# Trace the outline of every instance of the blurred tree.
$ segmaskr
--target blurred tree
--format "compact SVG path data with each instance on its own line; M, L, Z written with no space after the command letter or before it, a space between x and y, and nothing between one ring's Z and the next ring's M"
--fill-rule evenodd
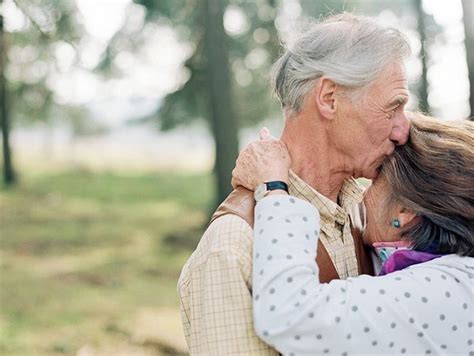
M9 31L4 28L2 40L3 45L9 43L7 50L2 50L2 55L5 60L2 66L3 82L4 87L8 84L8 95L6 105L2 105L2 109L7 110L9 121L5 122L10 129L22 125L32 125L36 123L44 123L51 128L59 119L62 124L69 124L75 133L83 133L85 127L91 126L85 109L78 106L62 103L57 97L55 84L59 74L65 70L61 68L59 52L66 51L71 54L73 59L70 66L77 65L79 61L77 45L85 32L77 20L77 9L74 0L47 0L35 1L11 0L10 4L20 11L24 25ZM4 165L8 168L8 162L11 158L11 151L4 149ZM3 146L8 145L8 130L3 130L7 135L7 140L4 139Z
M192 45L194 51L185 63L188 78L179 89L167 96L157 112L150 117L157 121L161 130L169 130L179 125L202 119L208 122L215 141L215 170L217 182L217 203L223 200L231 189L230 183L231 173L238 151L238 141L239 127L254 124L269 117L270 113L279 112L276 102L271 100L268 77L270 63L277 55L279 44L276 30L273 24L276 12L274 0L261 0L254 2L231 0L174 0L134 0L136 4L142 5L146 10L146 22L170 25L177 31L184 42ZM104 71L114 73L114 59L128 34L118 33L112 40L100 67ZM226 11L232 11L243 20L242 27L229 35L225 30L224 21ZM132 46L137 46L138 30L137 35Z
M462 0L463 8L463 17L465 33L465 37L466 57L468 67L470 86L470 114L471 120L474 120L474 2L471 0Z
M5 78L6 56L6 52L7 48L4 33L4 25L2 12L0 15L0 97L1 113L0 111L1 119L2 136L3 148L3 176L5 185L12 185L16 181L13 167L9 136L10 132L10 127L7 104L8 106L7 87ZM0 0L0 7L4 1Z
M55 98L54 87L51 81L51 76L61 71L58 62L58 49L62 46L73 53L75 65L77 61L77 51L76 44L81 38L83 30L76 20L76 11L75 2L71 0L53 0L31 1L14 0L15 5L22 13L27 24L22 28L9 33L12 45L8 53L10 60L7 73L13 97L23 99L12 102L11 111L15 122L22 123L43 122L47 123L54 119L53 111L67 113L68 105L58 103Z
M231 173L234 166L234 162L238 154L238 128L232 100L230 78L229 62L227 37L224 30L223 23L223 0L205 0L205 18L204 41L205 53L207 61L206 72L206 83L209 99L209 115L216 146L216 156L215 169L218 178L217 183L217 192L218 202L222 201L231 191L230 180L231 182Z
M418 109L425 113L429 113L430 109L428 99L428 92L427 69L427 62L426 39L425 18L426 16L422 4L422 0L415 0L415 5L417 20L417 28L420 39L421 48L420 51L420 56L422 67L422 71L421 76L419 81L418 92Z

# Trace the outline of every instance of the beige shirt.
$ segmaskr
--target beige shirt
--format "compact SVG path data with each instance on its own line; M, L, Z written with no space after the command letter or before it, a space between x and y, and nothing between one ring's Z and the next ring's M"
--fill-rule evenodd
M178 291L180 298L181 312L185 336L191 355L277 355L277 352L258 338L254 331L252 313L252 250L253 230L244 220L235 215L227 214L217 219L208 227L196 249L184 266L178 282ZM321 219L321 227L320 238L330 256L341 279L357 275L358 271L353 239L351 234L349 212L358 203L362 202L362 189L354 179L346 180L338 197L341 207L318 192L290 171L289 194L310 202L318 209Z

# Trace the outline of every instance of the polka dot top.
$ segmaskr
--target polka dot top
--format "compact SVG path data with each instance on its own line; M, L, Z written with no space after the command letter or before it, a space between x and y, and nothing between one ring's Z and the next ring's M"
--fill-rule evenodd
M253 255L253 307L256 332L263 340L285 355L304 355L325 354L338 355L361 354L452 354L474 355L474 287L474 258L448 255L379 277L365 275L345 280L334 280L326 284L320 284L318 276L318 267L315 261L319 230L319 214L312 204L290 196L269 196L258 202L255 212L255 233Z

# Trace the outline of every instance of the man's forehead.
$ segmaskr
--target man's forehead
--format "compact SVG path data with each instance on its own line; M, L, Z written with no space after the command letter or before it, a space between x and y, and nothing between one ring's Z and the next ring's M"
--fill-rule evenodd
M390 104L407 104L409 94L407 77L405 67L402 63L392 63L386 70L386 75L383 81L382 87L389 91L390 99Z
M408 91L408 84L406 72L405 67L403 63L390 63L383 69L375 81L374 80L373 86L378 88L379 90L383 88L388 89L396 88L405 89Z
M392 74L393 75L400 76L406 78L406 68L404 63L402 62L391 62L393 63L389 63L386 67L386 70Z

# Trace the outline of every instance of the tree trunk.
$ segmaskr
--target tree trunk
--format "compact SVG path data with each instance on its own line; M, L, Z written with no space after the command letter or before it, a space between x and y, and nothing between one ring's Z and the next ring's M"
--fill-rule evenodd
M238 126L232 102L227 36L224 30L223 23L223 16L224 0L205 0L205 50L207 61L207 83L209 95L209 111L211 127L215 141L215 172L217 180L217 203L219 203L231 192L231 175L238 153Z
M0 103L1 107L0 111L1 119L2 136L3 148L3 164L4 182L7 186L15 183L16 179L13 167L11 153L9 138L10 126L8 114L7 89L5 76L6 60L6 44L3 25L3 17L0 13ZM0 0L0 6L3 2Z
M470 97L469 101L470 105L470 113L469 117L474 121L474 4L473 0L462 0L464 16L463 14L465 33L465 38L466 58L468 67L470 86Z
M425 15L422 6L422 0L415 0L415 4L417 12L418 32L420 37L420 41L421 45L420 54L422 65L422 72L419 84L418 99L418 109L426 113L430 113L430 109L428 101L428 92L427 69L427 59L426 42L426 38L424 18Z

